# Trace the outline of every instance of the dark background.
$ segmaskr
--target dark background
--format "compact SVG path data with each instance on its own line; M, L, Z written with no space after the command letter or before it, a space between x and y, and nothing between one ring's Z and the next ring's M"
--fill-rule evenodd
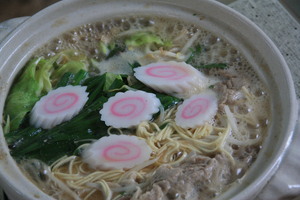
M46 7L50 5L59 1L60 0L0 0L0 22L2 22L12 18L27 16L31 16Z
M0 0L0 23L9 19L26 16L31 16L46 7L50 5L59 1L61 0ZM300 0L278 0L287 10L300 24ZM217 0L225 4L228 4L233 2L237 0ZM265 1L271 1L269 0L262 0Z

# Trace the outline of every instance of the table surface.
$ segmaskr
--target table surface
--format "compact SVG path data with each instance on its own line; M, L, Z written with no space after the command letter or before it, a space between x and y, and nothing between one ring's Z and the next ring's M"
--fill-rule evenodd
M294 12L292 13L277 0L219 0L247 17L263 30L271 39L279 49L284 57L289 67L292 74L295 86L298 101L300 98L300 77L297 77L300 73L299 63L300 59L300 32L300 25ZM261 200L271 200L294 199L300 200L300 173L299 167L300 165L300 151L297 152L297 146L300 142L300 129L298 121L291 144L278 170L258 196L254 199ZM0 23L0 41L16 27L29 17L22 17L13 19ZM4 200L5 198L0 187L0 200Z

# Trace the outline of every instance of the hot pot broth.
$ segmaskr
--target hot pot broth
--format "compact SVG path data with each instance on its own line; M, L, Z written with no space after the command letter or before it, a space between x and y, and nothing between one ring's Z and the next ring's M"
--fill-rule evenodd
M102 128L105 124L100 122L100 113L93 123L100 123L99 127L92 129L93 137L83 137L79 140L69 141L75 150L48 160L42 159L48 157L41 151L40 155L45 157L34 157L32 152L16 156L17 161L24 174L46 193L57 199L153 199L213 199L241 180L250 166L255 160L265 138L269 123L270 104L268 94L268 90L239 50L234 47L225 40L201 28L187 22L166 18L142 16L128 16L87 24L61 34L40 48L34 53L33 58L40 58L51 59L58 56L52 63L53 68L60 68L70 60L75 60L84 63L88 72L88 76L85 80L110 72L116 74L127 74L128 77L123 76L129 87L118 91L130 90L137 81L133 74L132 64L137 63L143 66L152 63L163 61L187 62L198 69L208 79L204 87L195 87L181 94L175 94L167 95L175 98L174 102L159 114L155 114L150 121L142 121L138 126L127 128L116 128L112 127ZM118 134L135 135L146 141L153 151L149 160L130 169L95 170L82 160L81 153L89 144L107 134ZM214 117L201 127L184 129L177 125L174 121L178 106L182 104L182 100L202 92L211 92L215 94L218 100L218 111ZM59 84L62 77L53 73L50 78L53 89ZM7 140L12 152L19 144L7 135ZM136 43L146 42L140 45L131 45L125 42L131 40L133 36L137 36ZM42 138L47 145L51 137ZM7 131L8 123L3 126ZM112 54L117 49L117 54ZM84 80L79 83L84 85ZM116 94L110 93L111 97ZM22 125L26 124L23 119Z

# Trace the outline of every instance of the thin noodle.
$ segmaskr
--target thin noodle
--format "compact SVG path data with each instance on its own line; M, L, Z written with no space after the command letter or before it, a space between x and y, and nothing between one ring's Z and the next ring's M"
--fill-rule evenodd
M86 196L84 199L85 200L89 199L90 196L98 190L96 189L94 189L87 195Z
M124 183L132 177L144 187L148 185L152 175L154 174L157 167L163 164L177 165L184 161L191 152L195 152L199 154L212 154L220 152L224 152L230 159L233 164L234 162L231 154L224 149L225 140L230 132L230 126L227 119L222 119L227 123L227 127L217 127L210 124L206 124L195 129L189 129L187 130L177 126L174 120L175 116L176 107L166 111L162 122L159 120L151 122L144 121L139 124L136 130L136 136L143 140L145 140L152 150L151 161L142 164L130 170L118 170L102 171L98 170L91 173L87 164L81 162L81 158L76 156L64 157L55 163L55 165L51 168L54 175L65 182L71 189L78 190L88 190L89 192L85 200L98 190L107 198L109 197L114 198L119 194L111 194L113 193L107 184L108 183L117 185L111 188L122 188L123 181ZM122 129L115 129L110 127L107 132L112 135L112 130L117 130L120 134L124 134ZM161 124L165 126L164 128L160 129ZM136 187L128 185L128 187ZM65 171L64 166L67 167Z

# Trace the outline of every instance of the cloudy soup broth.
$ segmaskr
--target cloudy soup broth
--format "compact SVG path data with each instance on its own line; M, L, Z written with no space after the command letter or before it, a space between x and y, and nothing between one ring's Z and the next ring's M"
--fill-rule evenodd
M113 199L118 200L187 199L192 200L216 198L235 184L240 183L262 147L270 122L270 102L268 89L240 51L223 38L191 23L170 18L141 15L132 15L86 24L63 33L39 48L33 55L15 81L7 98L3 117L4 121L3 128L10 152L25 175L44 192L56 199Z

